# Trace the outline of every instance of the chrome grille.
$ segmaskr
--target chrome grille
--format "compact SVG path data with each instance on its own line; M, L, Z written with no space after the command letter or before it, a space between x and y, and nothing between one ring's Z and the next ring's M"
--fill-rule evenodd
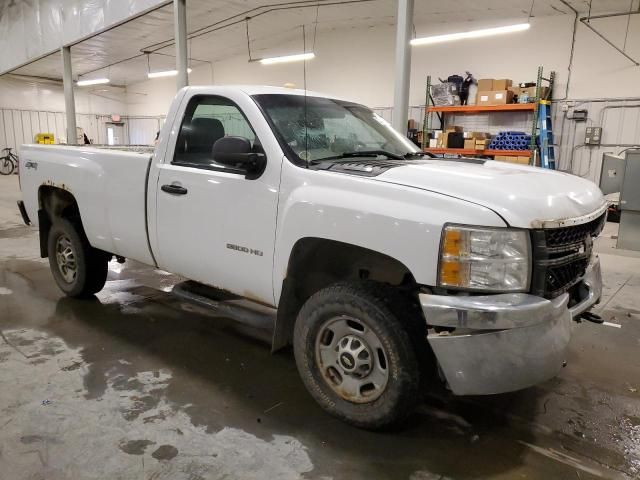
M550 229L540 229L532 230L533 261L533 271L531 293L548 298L555 298L568 290L579 281L584 274L591 258L592 250L592 239L600 233L604 225L606 213L587 223L573 226Z
M588 234L593 237L598 235L604 225L604 213L603 215L587 223L579 225L567 227L563 227L554 229L546 229L544 230L548 247L553 247L572 244L583 241L585 237Z

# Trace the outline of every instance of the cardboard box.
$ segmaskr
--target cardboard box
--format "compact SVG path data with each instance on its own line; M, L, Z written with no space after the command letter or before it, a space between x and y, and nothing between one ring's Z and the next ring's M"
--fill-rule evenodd
M483 91L478 91L477 96L476 105L498 105L512 103L513 99L514 92L509 90L505 90Z
M491 105L491 97L492 99L491 91L483 90L478 90L476 97L476 105Z
M449 133L458 133L463 134L463 126L458 126L452 125L446 127L444 131L436 131L437 144L436 148L447 148L449 141L448 137Z
M436 138L431 138L433 139L429 139L429 148L437 148L438 143L438 139Z
M491 92L491 101L490 105L499 105L512 103L513 101L514 92L510 90L505 89L503 90L498 90Z
M494 79L493 82L493 86L491 90L495 90L493 91L500 90L507 90L509 86L510 87L511 87L513 83L511 79Z
M535 99L536 91L536 87L519 87L515 86L509 88L513 93L519 97L524 94L528 95L532 103ZM547 93L549 87L543 86L540 93L542 99L546 98Z
M470 134L469 137L470 138L481 140L491 138L491 134L486 132L477 132L473 131L475 132L467 132Z
M482 139L489 138L490 134L489 133L473 131L465 131L464 134L464 138L467 139Z
M483 91L489 91L494 90L494 88L493 84L494 80L492 79L481 79L479 80L478 81L477 88L478 92Z
M475 142L475 150L484 150L488 147L490 143L490 139L476 139Z
M475 149L475 139L472 138L468 139L470 138L464 140L464 149Z

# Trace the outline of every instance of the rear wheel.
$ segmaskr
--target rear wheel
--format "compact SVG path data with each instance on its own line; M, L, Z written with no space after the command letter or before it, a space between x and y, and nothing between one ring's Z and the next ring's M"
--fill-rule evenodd
M297 318L294 334L294 352L299 372L307 389L317 402L329 413L347 422L363 428L376 429L388 427L400 422L411 412L420 398L420 372L419 363L407 329L393 313L372 285L343 283L334 285L319 291L306 302Z
M9 175L13 173L15 166L12 160L8 157L3 157L5 158L0 158L0 174L5 175Z
M86 297L98 292L102 289L106 281L108 269L108 256L103 252L93 248L89 244L81 228L67 219L57 218L50 229L48 240L48 250L50 267L55 280L60 289L67 295L71 297Z

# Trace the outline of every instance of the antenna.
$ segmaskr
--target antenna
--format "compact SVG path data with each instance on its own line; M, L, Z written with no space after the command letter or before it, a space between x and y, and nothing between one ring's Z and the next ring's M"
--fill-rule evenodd
M304 100L303 114L304 120L305 147L305 158L308 169L309 167L309 160L308 141L307 106L307 92L306 69L307 59L305 58L303 62L303 78ZM306 35L305 26L303 23L302 27L303 39L303 53L307 54L306 53Z
M249 62L253 61L251 54L250 40L249 27L249 23L250 17L246 17L245 19L246 31L247 46L248 52Z

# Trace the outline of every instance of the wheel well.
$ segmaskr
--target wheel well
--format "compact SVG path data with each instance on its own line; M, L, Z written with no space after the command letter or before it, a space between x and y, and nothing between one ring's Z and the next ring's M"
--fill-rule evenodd
M51 226L55 218L65 218L81 225L80 213L76 199L70 192L61 188L52 186L40 186L38 193L38 200L39 208L38 213L39 221L41 257L44 258L48 257L48 237Z
M367 280L409 289L416 288L415 279L407 267L396 259L379 252L348 243L325 239L308 237L300 240L294 245L289 260L286 277L283 283L273 341L273 349L277 350L291 343L293 328L298 312L307 299L316 292L334 283L341 281L362 281Z

